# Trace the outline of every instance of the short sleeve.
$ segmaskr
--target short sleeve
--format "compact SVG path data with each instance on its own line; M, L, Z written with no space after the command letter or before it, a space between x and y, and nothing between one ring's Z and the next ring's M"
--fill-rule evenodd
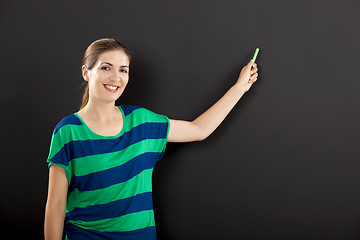
M158 150L160 154L158 160L160 160L163 156L167 145L168 133L169 135L170 122L168 117L164 115L159 114L149 111L148 121L152 123L153 123L150 131L152 136L158 139L159 139L159 143Z
M66 132L61 128L59 129L57 125L52 135L51 141L48 158L47 159L49 169L51 165L55 164L65 169L66 176L69 184L70 186L70 181L72 176L71 165L71 157L70 153L66 139Z
M164 115L161 115L157 114L159 119L162 124L161 127L163 129L159 130L161 131L161 136L163 140L161 149L162 153L164 153L167 145L167 141L170 127L170 122L168 117Z
M146 139L148 143L145 147L147 152L158 153L156 159L156 160L160 160L162 158L166 148L170 125L169 119L167 116L155 113L145 108L137 106L129 105L122 106L122 107L128 127L128 131L135 133L133 134L139 135L141 139ZM130 129L136 130L134 131L130 131Z

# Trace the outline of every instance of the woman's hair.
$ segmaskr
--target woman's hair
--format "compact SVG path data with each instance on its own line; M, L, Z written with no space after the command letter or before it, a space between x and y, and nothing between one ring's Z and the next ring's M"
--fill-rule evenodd
M107 51L116 50L122 50L127 56L129 60L129 65L131 60L131 55L127 48L126 49L125 45L118 41L114 39L110 38L104 38L95 41L89 45L90 46L86 49L82 63L86 66L88 70L91 70L94 66L96 62L97 62L100 55L101 54ZM89 87L88 82L85 82L86 85L82 101L82 106L81 104L80 110L85 107L88 102L89 98Z

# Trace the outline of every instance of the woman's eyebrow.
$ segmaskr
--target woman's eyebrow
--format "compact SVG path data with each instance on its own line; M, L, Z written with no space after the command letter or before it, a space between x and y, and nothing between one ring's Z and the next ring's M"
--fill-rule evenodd
M103 62L100 64L107 64L111 66L112 66L114 65L108 62ZM123 65L119 67L124 67L129 68L127 65Z

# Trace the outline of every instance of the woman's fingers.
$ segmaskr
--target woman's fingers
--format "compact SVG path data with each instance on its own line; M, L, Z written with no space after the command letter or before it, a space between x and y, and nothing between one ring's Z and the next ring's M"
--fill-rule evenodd
M254 63L251 70L251 74L253 74L257 72L258 70L257 65L258 64Z
M255 63L253 63L250 74L250 77L249 82L253 82L252 83L256 81L258 76L257 70L258 72L257 64Z
M257 80L258 74L259 73L256 73L252 75L251 76L249 80L249 82L253 83Z
M257 81L258 73L257 73L258 71L257 64L250 60L250 62L245 66L243 68L241 72L239 77L238 82L241 82L241 79L242 75L245 79L244 80L248 79L247 80L246 82L251 84Z

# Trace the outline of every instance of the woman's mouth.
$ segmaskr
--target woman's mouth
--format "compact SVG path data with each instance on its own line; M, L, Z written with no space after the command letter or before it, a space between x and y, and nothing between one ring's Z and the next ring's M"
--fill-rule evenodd
M106 84L104 84L105 89L110 92L114 93L115 91L116 93L119 87L114 85Z

